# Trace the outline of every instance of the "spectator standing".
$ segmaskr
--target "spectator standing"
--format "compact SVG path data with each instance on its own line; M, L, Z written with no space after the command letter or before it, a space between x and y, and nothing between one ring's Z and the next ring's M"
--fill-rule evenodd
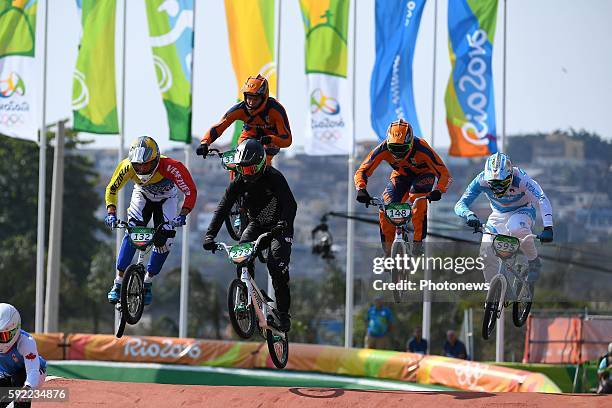
M374 304L368 309L366 317L367 331L364 343L366 348L379 349L389 349L390 345L389 339L389 335L393 328L395 318L391 310L382 304L382 297L377 297Z

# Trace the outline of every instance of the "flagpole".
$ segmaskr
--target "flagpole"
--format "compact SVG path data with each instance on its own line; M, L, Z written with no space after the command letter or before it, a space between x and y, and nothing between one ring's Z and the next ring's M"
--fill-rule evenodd
M188 216L182 231L181 275L180 298L179 325L179 338L186 338L188 335L189 275L190 258L189 256L190 216ZM190 92L191 104L191 110L193 113L193 87L195 75L194 75L196 19L196 0L193 1L192 34L192 47ZM189 172L190 170L190 158L192 153L191 146L191 134L190 135L190 142L185 144L184 148L185 158L184 164ZM191 123L189 127L191 132Z
M44 28L42 74L42 98L41 123L39 133L39 187L38 194L37 237L36 280L35 326L35 331L42 334L44 327L43 313L44 303L44 286L45 236L45 213L46 169L46 90L47 64L47 36L48 14L48 1L44 0Z
M434 0L434 15L433 52L432 83L432 94L431 117L431 147L434 148L435 144L435 106L436 84L437 47L437 21L438 1ZM431 293L427 286L423 292L422 323L422 337L428 340L428 349L431 342L430 334L431 322ZM431 279L431 271L429 268L425 268L424 273L424 279L426 281ZM424 246L425 256L428 256L428 245ZM430 206L428 206L427 211L427 215L429 218Z
M127 35L126 31L127 25L127 0L124 0L123 5L123 31L122 46L122 87L121 122L121 126L119 135L118 162L121 162L124 158L125 121L126 82L126 39ZM118 196L117 207L116 211L119 219L124 220L126 216L125 201L125 196L123 190L119 190L117 193ZM117 258L120 251L123 235L123 231L118 229L116 236L116 252ZM119 326L120 319L119 312L115 310L115 327Z
M355 223L352 218L347 218L347 243L346 276L345 309L345 348L349 348L353 346L353 329L354 285L354 231ZM352 119L353 123L352 130L352 145L348 159L348 166L347 211L349 215L354 214L354 197L355 191L353 183L354 169L355 143L355 135L356 131L355 120L356 105L355 101L356 69L356 42L357 2L353 0L353 49L352 84Z
M502 109L502 152L506 152L506 75L507 27L507 0L504 0L503 39L504 37L503 46L503 79L502 86L503 90ZM505 315L502 309L502 311L497 324L496 339L496 362L504 362L505 323Z

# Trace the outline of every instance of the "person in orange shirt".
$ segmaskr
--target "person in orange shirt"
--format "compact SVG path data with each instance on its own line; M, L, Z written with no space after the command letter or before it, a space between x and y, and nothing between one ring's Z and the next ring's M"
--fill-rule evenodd
M238 145L246 139L253 138L261 142L264 146L267 158L267 165L271 164L272 158L283 148L289 147L292 142L292 137L288 117L284 108L275 98L269 96L269 86L266 78L259 74L255 77L249 77L242 88L244 100L236 104L228 110L219 122L211 127L202 138L200 146L196 150L196 154L206 157L209 147L231 124L237 120L243 121L243 129L238 141Z
M434 150L422 139L414 137L412 126L402 118L391 123L387 131L387 138L368 154L356 172L354 178L355 186L357 190L357 201L368 205L371 198L366 188L368 179L382 161L386 161L393 170L388 184L383 194L386 203L413 202L417 197L426 196L428 200L419 200L413 210L412 220L414 228L414 250L417 255L422 253L422 242L427 233L427 201L438 201L446 191L451 181L451 176L446 166ZM395 232L395 228L386 218L381 211L379 215L380 223L381 241L386 255L389 255Z

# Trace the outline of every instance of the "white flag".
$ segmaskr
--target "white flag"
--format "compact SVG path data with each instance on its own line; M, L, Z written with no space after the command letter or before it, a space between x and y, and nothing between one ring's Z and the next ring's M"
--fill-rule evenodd
M39 73L37 69L35 58L24 56L7 56L0 59L0 133L9 136L37 141L38 124L37 105L38 89L37 85Z
M353 141L352 128L353 124L352 111L352 87L346 78L324 74L307 74L310 99L309 119L307 129L305 151L311 155L342 155L351 154L353 147Z

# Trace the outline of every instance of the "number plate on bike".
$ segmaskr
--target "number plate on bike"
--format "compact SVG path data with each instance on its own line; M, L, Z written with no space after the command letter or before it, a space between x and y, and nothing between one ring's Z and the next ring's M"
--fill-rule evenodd
M154 228L142 227L135 227L130 230L130 239L133 245L137 247L141 247L145 246L153 239L154 233Z
M232 260L232 261L236 263L240 263L244 261L250 257L253 253L254 247L252 243L245 243L241 244L238 244L231 247L229 251L229 256Z
M504 235L496 235L493 241L493 248L497 255L501 258L508 258L513 256L519 251L520 247L520 240L516 237Z
M397 223L402 223L411 217L411 207L409 203L391 203L386 206L385 211L386 215L392 222Z
M224 152L222 155L222 162L224 167L229 170L233 170L235 167L234 159L235 155L235 150L229 150L231 151Z

